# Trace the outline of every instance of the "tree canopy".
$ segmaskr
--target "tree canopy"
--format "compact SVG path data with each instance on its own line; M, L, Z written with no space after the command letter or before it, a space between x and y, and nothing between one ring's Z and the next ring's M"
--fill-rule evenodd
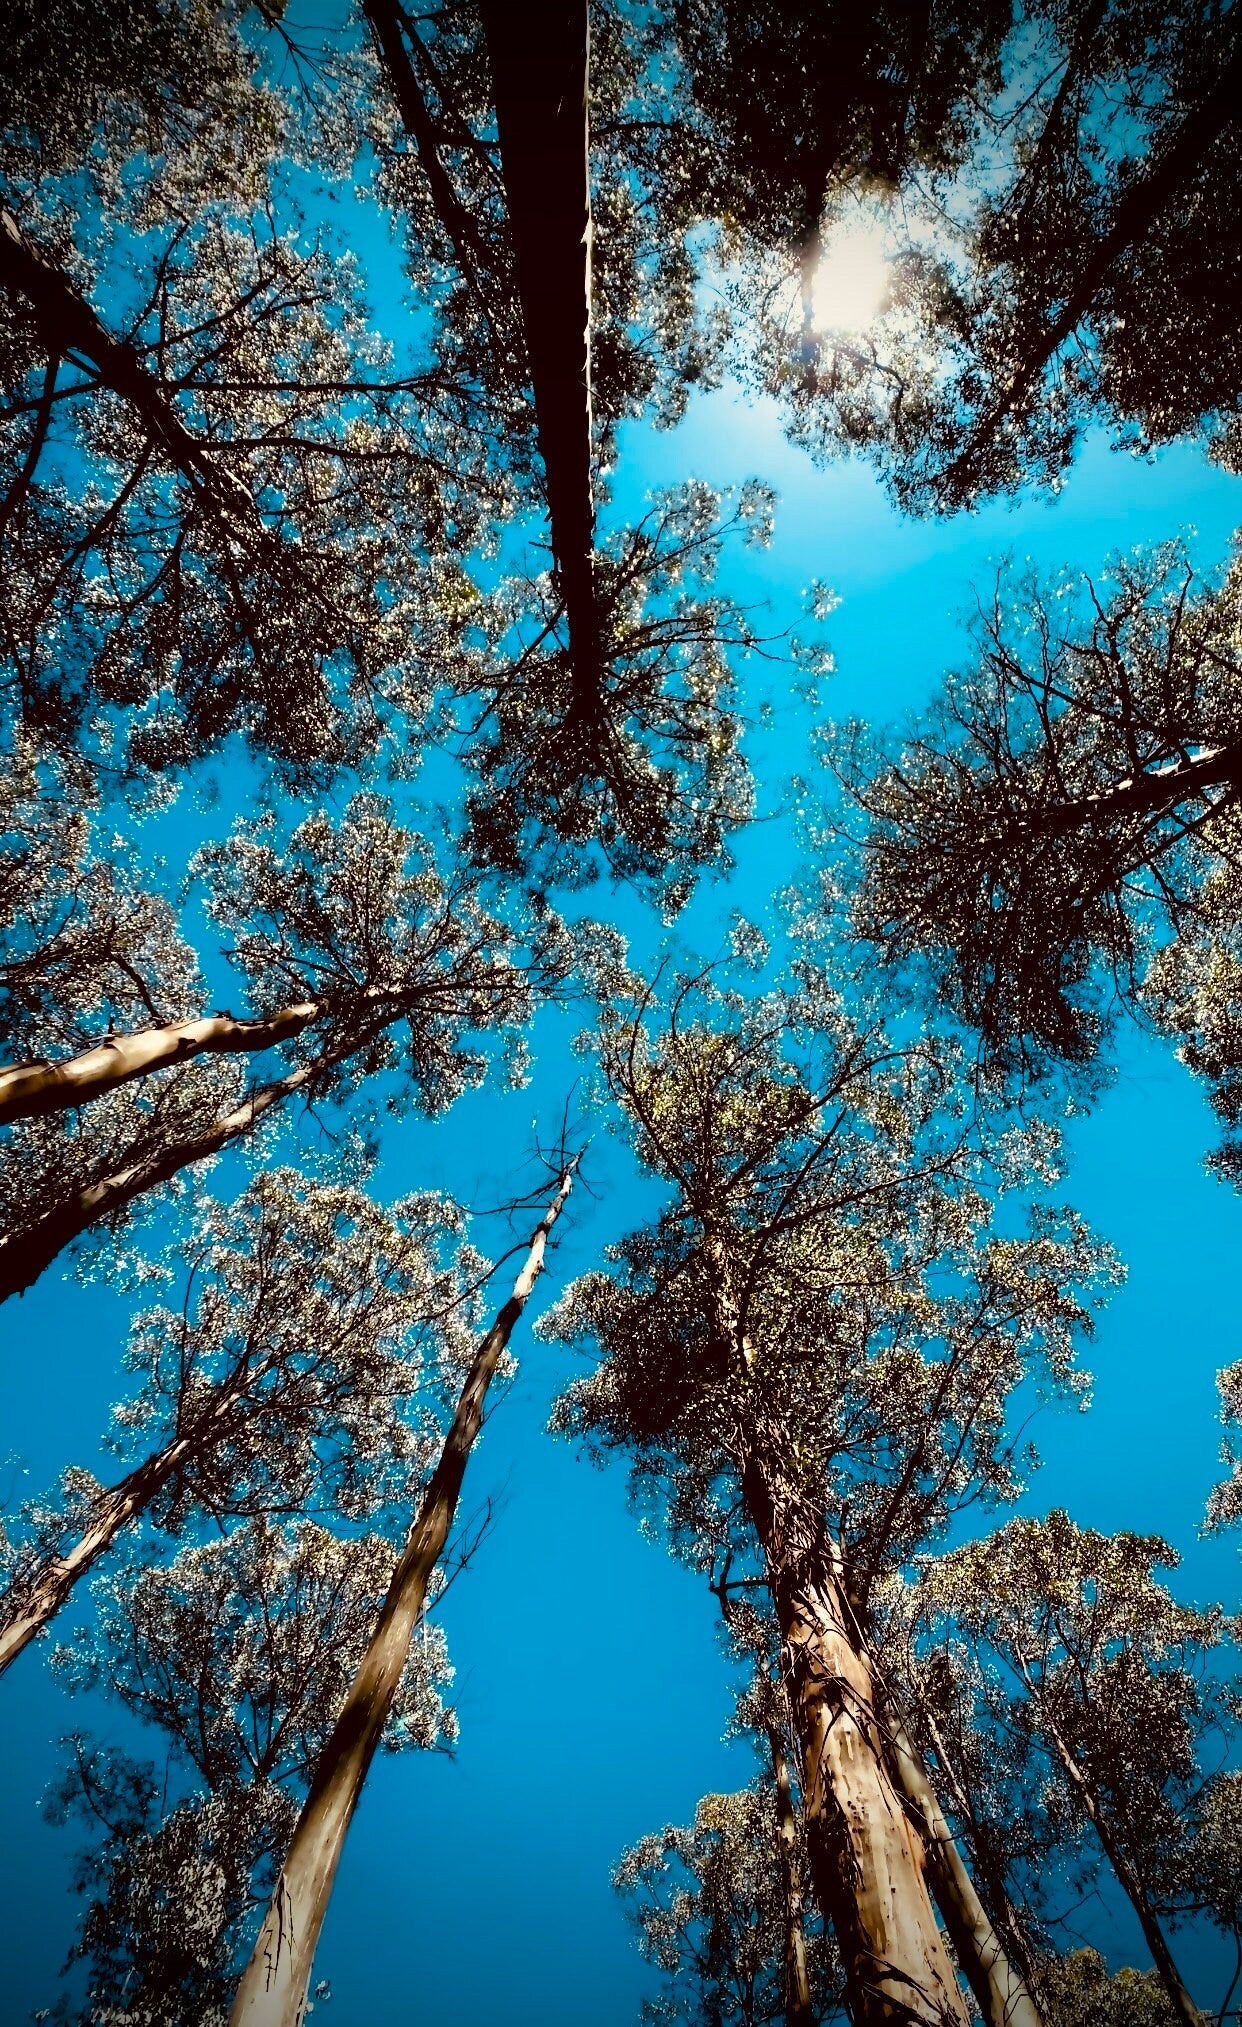
M1220 1127L1210 1173L1242 1182L1241 564L1217 536L1242 460L1240 21L1228 0L785 0L433 0L16 1L0 92L0 1277L19 1456L0 1479L0 1667L15 1698L76 1699L44 1814L81 1834L66 1871L82 1912L51 2013L86 2027L300 2027L332 1987L401 1950L410 2016L466 2017L485 1952L454 1944L451 2006L432 1977L440 1927L507 1911L503 1810L413 1760L399 1789L388 1751L458 1749L445 1621L469 1651L462 1754L478 1698L512 1697L506 1764L537 1776L549 1977L572 1962L561 1863L592 1800L649 1979L641 2017L720 2027L1202 2027L1234 2018L1242 1949L1238 1629L1217 1559L1242 1512L1242 1363L1179 1254L1180 1152L1143 1135L1159 1280L1188 1323L1137 1320L1123 1483L1113 1338L1097 1417L1081 1358L1126 1270L1120 1203L1138 1142L1109 1141L1109 1191L1080 1155L1142 1036L1200 1085ZM608 1625L629 1656L596 1676L594 1698L648 1664L642 1574L675 1596L734 1710L718 1759L694 1689L662 1711L673 1789L599 1716L585 1754L571 1725L577 1651ZM648 1563L609 1549L546 1433L626 1472ZM838 563L873 587L869 640L845 621L833 694ZM964 575L1005 501L1034 552ZM547 1269L560 1278L522 1388L508 1385ZM447 1921L441 1901L466 1820L482 1858ZM614 2027L613 1992L578 1979L573 2015ZM625 1824L601 1797L629 1750ZM1094 515L1045 513L1090 480ZM940 620L972 595L954 660Z

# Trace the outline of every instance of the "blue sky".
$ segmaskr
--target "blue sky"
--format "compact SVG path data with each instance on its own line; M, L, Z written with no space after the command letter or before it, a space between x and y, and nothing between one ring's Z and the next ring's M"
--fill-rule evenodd
M623 1469L596 1472L543 1434L549 1403L573 1367L566 1352L536 1341L522 1323L518 1382L494 1413L466 1483L465 1515L496 1499L494 1529L444 1607L462 1733L455 1759L410 1754L378 1762L345 1856L316 1968L335 1994L319 2016L337 2027L392 2021L487 2027L628 2027L649 1984L609 1886L609 1868L629 1840L668 1821L687 1821L700 1794L750 1777L749 1751L720 1742L732 1702L706 1591L641 1534L627 1508ZM1238 517L1238 483L1183 447L1150 464L1091 441L1057 500L1032 497L947 521L901 519L861 463L820 470L784 442L771 412L726 393L697 398L677 432L624 431L613 512L632 518L647 487L698 475L719 484L762 475L781 493L774 545L730 562L729 588L770 603L775 624L791 621L812 575L831 583L844 601L827 629L839 663L822 709L888 723L916 708L963 649L959 617L1003 553L1098 570L1112 549L1190 529L1202 563L1222 560ZM1237 1545L1197 1538L1219 1442L1213 1375L1242 1352L1237 1290L1242 1201L1202 1172L1215 1129L1200 1093L1163 1044L1128 1033L1112 1090L1071 1132L1073 1164L1065 1194L1119 1250L1129 1272L1088 1357L1097 1385L1089 1414L1049 1414L1036 1433L1046 1461L1023 1502L1032 1511L1063 1503L1083 1524L1162 1531L1185 1556L1178 1591L1239 1609ZM0 1804L0 1899L8 1918L2 2027L53 2001L75 1911L68 1890L72 1837L41 1822L38 1802L54 1768L56 1736L95 1717L48 1676L44 1650L27 1655L0 1684L0 1717L9 1746ZM109 1288L49 1278L1 1314L0 1429L29 1472L22 1489L47 1487L70 1461L115 1474L97 1446L115 1396L127 1304ZM440 1187L477 1206L505 1195L529 1151L534 1120L551 1133L576 1070L565 1020L546 1018L537 1032L534 1083L520 1094L471 1094L440 1123L389 1129L378 1190ZM542 1292L546 1300L640 1216L645 1198L623 1148L601 1135ZM684 934L709 949L734 907L763 920L771 897L798 869L791 825L758 824L738 841L736 875L697 899ZM805 765L800 704L748 742L764 809L779 808L788 774ZM1144 1960L1129 1927L1091 1911L1088 1932L1120 1959ZM638 904L626 897L609 910L637 926ZM178 843L204 818L184 806ZM760 687L778 692L784 677L756 669Z

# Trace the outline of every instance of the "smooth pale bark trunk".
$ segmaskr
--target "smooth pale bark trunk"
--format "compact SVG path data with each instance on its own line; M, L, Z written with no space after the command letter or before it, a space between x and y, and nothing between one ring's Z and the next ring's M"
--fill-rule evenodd
M249 1134L263 1117L303 1089L313 1089L316 1079L360 1049L388 1023L376 1023L284 1077L253 1092L239 1107L199 1132L143 1154L75 1193L33 1223L0 1239L0 1301L25 1291L75 1238L168 1181L185 1168L210 1157Z
M923 1712L923 1720L935 1755L938 1774L951 1794L962 1823L971 1826L965 1837L970 1849L974 1880L991 1924L1001 1938L1011 1965L1016 1969L1028 1993L1037 1991L1033 1952L1016 1916L1004 1869L989 1858L985 1838L980 1837L975 1807L970 1792L933 1717Z
M1183 2027L1203 2027L1203 2014L1194 2003L1182 1979L1165 1936L1142 1883L1118 1843L1105 1810L1100 1807L1098 1797L1058 1727L1050 1719L1040 1699L1040 1721L1123 1890L1135 1912L1158 1975L1173 2010ZM1019 1656L1020 1670L1033 1696L1036 1692L1025 1658Z
M252 530L260 524L254 500L214 454L211 446L200 441L183 423L172 400L129 341L114 338L70 280L25 238L16 219L8 209L0 209L0 288L23 297L32 310L39 335L50 356L76 355L91 362L102 385L127 401L175 469L231 521Z
M326 999L292 1004L265 1018L245 1019L219 1014L111 1036L87 1051L60 1061L36 1059L0 1068L0 1125L75 1108L120 1086L160 1069L206 1054L257 1053L295 1038L329 1009Z
M1039 2009L1019 1970L1010 1962L1000 1937L979 1896L918 1751L899 1720L889 1714L888 1729L894 1765L905 1800L913 1807L922 1833L932 1891L961 1966L988 2027L1045 2027Z
M803 1813L812 1883L823 1914L836 1933L847 1976L846 2006L856 2027L969 2027L970 2015L933 1908L922 1840L889 1770L876 1680L847 1595L843 1573L814 1518L780 1492L764 1461L752 1456L743 1470L743 1496L764 1553L781 1632L792 1716L801 1748Z
M234 2001L229 2027L300 2027L314 1955L345 1839L408 1659L411 1639L424 1609L428 1585L448 1539L469 1456L481 1428L486 1392L543 1264L547 1238L570 1192L572 1166L537 1230L510 1297L478 1349L458 1401L453 1421L370 1641L318 1765L269 1907Z
M786 1917L783 1973L785 2027L816 2027L807 1960L803 1889L798 1848L797 1823L792 1797L789 1764L784 1741L779 1732L771 1729L768 1734L776 1795L778 1852Z
M0 1674L56 1616L76 1585L111 1546L119 1533L147 1510L169 1480L192 1456L199 1456L224 1439L243 1390L223 1387L207 1411L196 1416L192 1427L101 1495L90 1522L74 1545L63 1554L47 1557L19 1582L20 1600L10 1602L11 1593L0 1599Z
M502 170L514 249L517 284L534 398L539 448L545 466L551 542L569 629L575 713L585 723L597 715L601 696L600 629L594 583L590 323L592 234L587 103L589 47L587 0L554 0L532 13L508 0L483 0L481 7L492 74Z

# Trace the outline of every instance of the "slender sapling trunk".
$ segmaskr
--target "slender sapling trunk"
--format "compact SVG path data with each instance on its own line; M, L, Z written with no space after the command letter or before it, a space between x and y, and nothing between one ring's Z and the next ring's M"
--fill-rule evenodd
M768 1736L776 1792L777 1838L785 1913L784 1976L785 2027L816 2027L807 1960L803 1892L795 1810L792 1798L789 1765L784 1739L778 1730L769 1729Z
M470 1453L481 1427L486 1392L543 1264L547 1238L569 1194L573 1166L564 1171L557 1195L539 1225L511 1295L479 1347L459 1397L453 1421L368 1646L319 1762L252 1954L241 1979L230 2017L230 2027L300 2027L313 1960L344 1842L409 1656L410 1642L425 1605L429 1583L447 1541Z

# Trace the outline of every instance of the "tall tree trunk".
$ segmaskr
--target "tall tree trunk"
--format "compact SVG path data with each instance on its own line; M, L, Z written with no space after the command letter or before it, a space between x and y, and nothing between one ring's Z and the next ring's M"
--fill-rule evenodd
M100 384L125 400L140 418L147 432L181 476L237 529L240 525L253 533L261 523L253 497L204 442L187 429L167 391L146 366L133 342L113 337L73 283L25 238L16 219L8 209L0 209L0 287L25 299L31 310L40 338L52 359L72 354L91 362Z
M0 1067L0 1124L72 1109L151 1072L207 1054L257 1053L292 1039L330 1010L330 1001L321 998L287 1006L264 1018L248 1019L219 1014L107 1037L104 1041L74 1057L58 1061L38 1059Z
M591 236L587 102L589 46L587 0L551 0L534 14L508 0L482 0L482 12L492 73L501 158L540 449L545 468L552 549L569 629L575 715L588 724L597 716L601 692L600 629L594 581L590 342Z
M478 1348L458 1401L451 1427L394 1576L373 1634L316 1769L268 1910L238 1989L229 2027L300 2027L316 1946L345 1839L405 1667L414 1630L424 1609L428 1584L447 1542L468 1459L481 1427L486 1392L543 1264L547 1238L570 1192L573 1165L563 1173L557 1194L535 1232L512 1293Z
M198 1132L141 1153L96 1182L74 1193L30 1224L0 1238L0 1301L24 1292L74 1239L172 1178L187 1167L212 1156L250 1134L261 1119L300 1090L312 1091L327 1071L366 1045L387 1023L377 1021L286 1076L253 1092L234 1110Z
M845 1578L817 1516L780 1489L776 1471L752 1452L743 1469L742 1492L765 1557L782 1638L793 1719L801 1747L803 1811L811 1878L823 1914L833 1925L845 1964L847 2009L856 2027L969 2027L970 2016L932 1907L924 1845L890 1773L874 1672L847 1595Z
M1010 1962L999 1935L982 1902L960 1852L921 1757L905 1728L889 1709L888 1728L894 1766L904 1797L914 1810L924 1842L932 1891L960 1963L988 2027L1045 2027L1037 2005L1019 1970Z
M197 1414L191 1427L104 1492L96 1502L90 1523L66 1553L49 1556L15 1581L0 1600L0 1673L4 1672L62 1608L74 1588L112 1544L118 1534L150 1507L162 1489L191 1458L200 1456L224 1439L243 1391L241 1386L221 1387L207 1409Z
M789 1764L784 1739L777 1729L769 1729L768 1736L776 1794L778 1850L785 1912L784 1975L784 2027L816 2027L807 1960L803 1892L795 1810L792 1799Z
M1203 2017L1187 1990L1142 1881L1119 1844L1108 1815L1091 1783L1040 1697L1037 1704L1041 1727L1045 1732L1125 1894L1135 1912L1154 1965L1174 2013L1184 2027L1203 2027ZM1019 1655L1020 1670L1033 1697L1037 1693L1025 1658Z
M1004 1866L988 1851L986 1836L981 1833L974 1801L934 1718L924 1713L922 1717L935 1758L938 1774L944 1782L963 1825L969 1825L963 1835L970 1852L973 1879L992 1926L1001 1937L1011 1965L1016 1969L1028 1993L1037 1991L1034 1953L1015 1913Z

